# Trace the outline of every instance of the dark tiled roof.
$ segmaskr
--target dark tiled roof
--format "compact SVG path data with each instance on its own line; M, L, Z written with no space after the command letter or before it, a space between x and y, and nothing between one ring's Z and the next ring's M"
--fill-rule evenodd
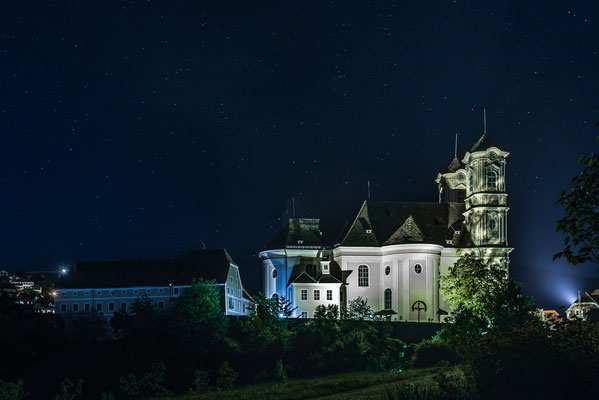
M75 264L68 274L61 276L56 283L56 288L103 288L145 286L167 286L172 283L174 285L189 285L194 278L202 278L206 280L215 280L219 283L224 283L228 273L229 263L235 264L225 249L192 251L177 259L122 260L113 261L79 262Z
M288 222L277 233L271 242L267 246L268 249L277 249L301 246L325 248L330 248L339 243L348 223L344 222L326 220L315 218L290 218Z
M462 214L465 209L464 203L423 203L379 202L365 201L359 213L341 245L348 246L380 247L384 245L404 243L419 243L436 244L447 246L447 240L455 240L459 247L472 247L470 236L463 225L464 218ZM366 220L371 228L371 233L367 232L361 220ZM460 236L454 235L456 230L460 230Z
M455 172L461 168L463 168L463 165L457 157L454 157L454 158L451 162L448 167L448 170L451 172Z
M597 303L597 298L594 296L590 295L586 292L585 292L581 294L579 298L576 299L572 305L574 305L580 303Z
M293 283L340 283L344 280L343 273L339 265L336 261L331 261L329 265L329 274L322 274L320 266L316 266L316 276L312 276L306 272L306 264L298 264L294 266L287 284L287 286Z

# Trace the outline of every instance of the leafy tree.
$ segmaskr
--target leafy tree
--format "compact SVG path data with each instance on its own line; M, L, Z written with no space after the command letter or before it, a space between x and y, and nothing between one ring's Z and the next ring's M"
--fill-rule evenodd
M191 385L190 392L197 393L204 392L209 388L210 380L209 372L200 370L195 370L194 377Z
M563 207L565 216L557 221L557 231L564 234L564 249L554 255L553 260L564 256L571 264L575 265L589 261L599 265L599 154L592 154L579 156L578 162L583 165L581 173L570 180L571 187L569 191L563 191L556 202ZM599 141L599 135L596 140Z
M7 382L0 379L0 400L20 400L25 398L28 394L24 391L23 380L19 380L15 382Z
M342 314L342 318L345 319L360 320L358 321L371 320L373 317L373 312L372 308L368 305L368 301L360 296L355 299L349 301L348 308Z
M277 316L286 318L290 317L297 308L298 307L293 307L293 305L292 301L283 296L276 298L276 310Z
M238 377L238 373L232 368L228 361L222 363L219 369L219 376L217 379L217 388L222 390L223 389L229 389L235 386Z
M314 318L318 320L337 320L339 316L339 307L335 304L329 304L328 306L322 305L317 306L314 313Z
M54 400L73 400L81 398L83 387L83 382L80 378L75 385L69 378L65 378L61 383L59 387L59 392L55 395Z
M203 279L198 279L193 282L191 286L183 291L176 304L175 311L182 321L184 326L188 329L188 334L197 337L203 336L202 340L210 339L217 340L223 337L226 331L227 325L227 319L222 304L222 296L215 280L204 281Z
M145 398L149 397L162 396L168 393L167 389L163 386L163 382L166 376L166 365L162 362L152 364L151 370L147 372L139 379L132 373L120 378L120 387L123 392L130 397L136 398L140 397Z

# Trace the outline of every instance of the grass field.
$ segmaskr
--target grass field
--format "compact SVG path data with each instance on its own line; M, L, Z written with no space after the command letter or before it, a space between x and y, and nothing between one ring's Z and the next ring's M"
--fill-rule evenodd
M288 399L292 400L313 399L339 400L362 399L390 399L423 400L436 399L442 391L438 384L441 373L455 381L463 381L463 375L459 367L447 367L410 370L399 372L369 372L342 374L310 379L289 380L284 382L254 385L223 391L213 391L197 394L190 394L168 398L174 400L202 400L206 399L223 400L281 400Z

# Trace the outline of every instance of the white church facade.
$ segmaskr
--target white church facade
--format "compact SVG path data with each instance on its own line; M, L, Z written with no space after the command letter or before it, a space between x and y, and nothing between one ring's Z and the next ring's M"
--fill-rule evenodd
M376 315L395 321L440 322L452 310L440 291L440 279L461 255L472 252L490 264L497 264L508 270L510 249L507 239L507 198L505 176L506 160L508 153L489 143L488 136L484 134L460 160L456 156L450 164L447 172L439 173L436 180L439 190L438 202L418 202L414 203L365 201L352 223L336 224L323 219L293 218L259 257L262 261L263 291L269 297L285 297L293 303L295 317L313 317L315 308L319 305L337 304L341 309L358 297L366 299Z

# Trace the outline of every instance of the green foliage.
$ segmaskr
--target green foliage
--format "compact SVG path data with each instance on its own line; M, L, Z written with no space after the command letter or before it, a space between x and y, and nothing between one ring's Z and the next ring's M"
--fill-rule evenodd
M316 307L314 314L314 318L318 320L337 320L339 316L339 307L335 304L329 304L328 306L320 305Z
M372 309L368 304L367 299L363 299L360 295L357 298L349 301L347 310L342 313L342 319L348 319L361 321L368 320L372 320L374 313Z
M188 335L195 337L202 337L202 340L217 340L223 337L226 331L227 325L227 318L221 303L221 297L220 290L215 281L205 281L201 278L193 282L191 286L183 291L176 304L175 311L181 319Z
M15 382L7 382L0 379L0 400L19 400L24 399L28 395L25 391L22 379Z
M564 217L557 221L557 231L564 233L564 249L553 256L554 260L563 256L573 265L583 263L588 261L599 264L599 154L581 155L577 161L583 166L581 173L572 178L570 182L571 187L569 191L563 191L560 195L557 202L564 210ZM599 141L599 135L596 140Z
M226 360L221 365L219 369L219 375L217 379L217 388L221 390L233 388L237 382L238 374Z
M413 367L417 368L430 367L438 364L443 361L450 363L455 363L459 361L459 357L453 348L446 342L442 340L422 340L415 348L411 362Z
M273 374L273 380L276 381L284 381L288 379L285 369L285 367L282 361L283 360L277 360Z
M101 400L117 400L111 390L107 392L103 392L101 395Z
M137 398L139 397L144 398L155 396L160 396L169 393L163 385L163 382L166 376L166 365L162 362L152 364L151 370L147 372L139 379L132 373L120 378L120 385L121 391L130 397Z
M83 389L83 382L81 379L77 380L77 383L75 384L66 377L60 384L58 393L54 396L53 400L73 400L81 398Z
M210 377L208 372L199 370L194 371L194 377L191 386L190 391L195 393L202 392L208 390L210 383Z

